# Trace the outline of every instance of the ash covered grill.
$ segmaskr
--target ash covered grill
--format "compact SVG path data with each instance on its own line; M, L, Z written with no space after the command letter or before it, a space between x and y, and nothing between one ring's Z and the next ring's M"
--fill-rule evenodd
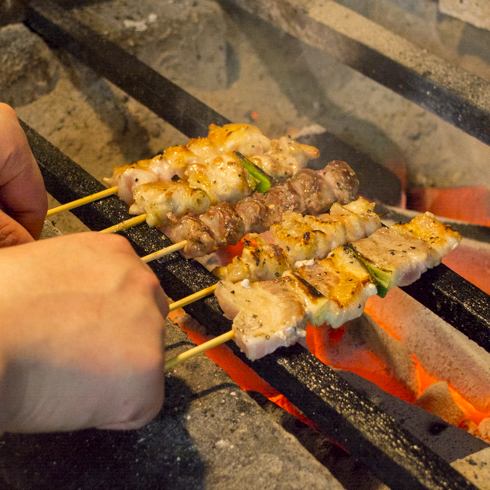
M392 487L471 488L472 484L448 464L451 458L467 456L486 447L485 443L435 420L427 423L434 434L432 442L425 428L416 429L400 422L403 417L399 409L390 411L374 394L367 395L359 381L338 373L298 346L251 363L232 345L233 352L287 398L323 432L368 466L383 481ZM166 79L120 47L79 22L69 11L48 1L33 1L27 9L26 24L46 39L48 43L65 49L138 100L189 137L204 134L209 123L225 124L225 118L178 86ZM477 138L487 143L490 118L489 83L448 67L438 60L420 53L420 66L413 66L402 56L396 60L389 50L377 50L365 40L355 40L332 25L317 25L316 39L328 31L339 49L336 55L355 68L446 118ZM37 471L51 461L65 461L61 477L58 469L46 471L60 483L66 483L72 471L74 487L92 484L90 462L101 463L99 445L116 454L124 461L137 459L138 443L132 437L88 432L81 434L11 439L4 443L3 454L11 447L27 458L35 455L32 466ZM442 265L426 274L412 286L404 288L409 294L488 351L490 346L490 316L488 296ZM36 157L41 166L48 190L58 201L65 202L99 191L103 188L97 181L28 126L24 125ZM313 138L322 151L322 160L345 157L358 173L363 194L389 204L397 204L400 183L390 172L330 136L321 135ZM151 264L168 294L176 300L213 284L216 279L197 263L173 254ZM92 229L99 230L128 218L126 206L116 198L109 198L78 209L74 213ZM192 304L185 309L214 336L231 328L213 297ZM141 225L124 233L141 256L171 243L155 230ZM142 482L151 485L158 481L159 470L150 459L166 448L147 449L149 457L131 465L133 475L126 481L133 487ZM445 431L461 446L451 454L443 449L437 431ZM286 2L278 2L285 10L273 20L279 22L287 14L305 22L305 12L298 12ZM170 405L180 409L176 393L184 388L170 375L169 385ZM71 444L86 460L79 462L56 452L60 445L65 448ZM12 460L7 458L2 474L14 486L23 481L12 472ZM141 430L141 438L155 437L168 421L161 419L146 433ZM488 238L488 230L483 227L471 227L471 233ZM397 220L396 213L381 206L381 211ZM253 11L267 17L257 1ZM430 65L436 75L428 74L425 64ZM297 27L287 25L288 30L297 35ZM169 475L169 461L161 463ZM98 454L92 461L88 455L93 450ZM380 181L386 184L380 190L375 184ZM34 449L25 449L34 439ZM202 472L196 464L190 471ZM196 454L185 454L187 462ZM373 64L378 67L376 73L370 68ZM170 444L172 439L161 435Z

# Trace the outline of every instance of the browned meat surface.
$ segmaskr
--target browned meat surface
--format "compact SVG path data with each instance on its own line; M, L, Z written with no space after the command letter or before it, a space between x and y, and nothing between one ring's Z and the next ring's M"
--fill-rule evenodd
M181 251L186 258L198 257L208 254L208 250L214 250L216 243L210 231L204 223L199 218L191 216L186 216L178 221L161 229L162 232L175 243L186 240L185 248Z
M264 196L265 195L256 193L238 202L235 206L235 210L242 220L244 225L245 233L252 233L261 231L261 223L263 223L268 212L268 209L265 203Z
M335 194L335 200L339 201L341 204L345 204L353 200L357 196L359 185L359 181L354 171L346 162L339 160L335 160L330 162L324 169L320 171L326 181Z
M228 203L224 202L210 208L207 212L200 216L200 220L208 227L215 241L217 248L238 242L243 235L245 230L243 222L232 206Z

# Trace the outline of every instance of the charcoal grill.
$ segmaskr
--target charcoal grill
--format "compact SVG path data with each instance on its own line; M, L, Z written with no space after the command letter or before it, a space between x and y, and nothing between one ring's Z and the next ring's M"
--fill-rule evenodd
M320 430L349 451L355 458L369 466L380 479L395 488L473 488L471 483L454 470L443 458L369 399L355 386L299 346L283 350L251 364L232 344L233 352L298 407ZM210 123L225 124L227 119L156 72L121 48L76 20L69 10L49 1L35 0L27 7L26 24L52 45L63 48L125 91L189 137L205 134ZM346 63L420 104L485 142L489 143L490 111L490 84L453 68L449 72L445 63L420 51L420 68L415 67L401 56L396 60L388 50L377 49L338 31L334 25L328 27L328 35L335 38L336 56ZM441 264L404 290L488 351L490 347L490 312L488 296ZM23 124L44 176L48 191L60 202L66 202L102 190L101 184L27 125ZM398 180L381 166L329 136L328 146L337 158L346 158L358 173L364 195L395 205L399 190ZM215 283L215 278L196 262L186 260L175 253L150 264L169 295L176 300ZM114 196L72 211L92 229L99 230L129 218L126 206ZM217 335L229 330L231 324L223 316L214 296L185 307L189 313L208 329L208 334ZM123 232L139 254L145 255L171 243L158 232L144 225ZM430 76L423 67L424 63L438 74L443 66L445 76ZM372 183L381 178L389 184L378 190ZM479 235L489 237L488 228L472 228ZM367 68L374 59L379 68L376 73ZM479 89L469 94L465 89L469 84ZM325 140L313 142L321 147L326 145ZM75 445L79 436L75 434L70 436ZM383 207L383 212L389 215L391 211ZM351 54L357 52L355 62ZM432 96L427 97L428 86Z

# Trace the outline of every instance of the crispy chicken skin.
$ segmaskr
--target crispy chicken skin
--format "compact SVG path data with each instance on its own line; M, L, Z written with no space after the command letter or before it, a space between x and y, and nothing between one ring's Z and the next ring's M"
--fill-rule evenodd
M308 160L320 156L317 148L299 143L288 137L269 140L256 126L242 123L230 123L223 126L210 125L208 136L190 139L186 145L168 147L163 153L149 159L116 167L111 178L105 179L110 186L118 186L119 197L129 204L133 203L135 190L142 184L158 182L170 182L183 179L193 188L201 189L207 193L213 204L224 200L233 202L244 197L252 192L251 182L235 154L237 151L253 160L255 164L276 180L282 180L293 175L306 166Z

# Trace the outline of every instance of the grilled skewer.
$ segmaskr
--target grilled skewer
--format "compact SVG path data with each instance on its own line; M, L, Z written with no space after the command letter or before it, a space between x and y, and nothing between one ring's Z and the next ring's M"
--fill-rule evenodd
M247 233L264 231L273 224L281 221L283 214L290 211L318 214L327 210L336 201L346 204L356 197L359 183L355 174L348 164L342 161L331 161L321 170L304 169L287 181L275 186L266 194L256 193L240 201L233 206L227 203L222 203L212 207L205 213L199 216L186 216L171 225L158 228L175 243L168 248L168 253L181 249L186 258L200 257L210 253L226 245L234 244ZM102 233L117 232L145 221L145 216L141 215L105 229ZM165 249L159 252L161 256L166 255Z
M116 167L111 178L103 179L112 187L94 194L53 208L48 211L48 216L92 202L117 193L122 200L131 205L133 214L141 214L144 210L144 203L162 191L163 182L167 187L174 188L171 194L182 192L187 187L204 192L212 203L222 200L233 200L251 193L257 183L252 172L245 172L242 161L235 153L240 152L248 156L252 160L251 165L259 167L275 179L281 180L292 175L305 166L308 160L320 156L317 148L297 142L286 136L270 140L257 127L247 124L227 124L221 127L210 124L208 137L191 139L187 144L168 148L162 153L152 158ZM193 193L187 190L188 196L176 196L178 203L187 202L186 206L190 208L195 204ZM180 181L176 187L176 181ZM139 187L143 188L136 192Z
M294 272L288 271L279 279L248 284L218 283L216 295L227 316L233 319L233 330L169 360L167 365L169 369L184 360L233 338L248 357L253 360L272 352L279 347L293 344L305 335L304 327L308 321L314 325L320 325L326 321L334 328L362 314L364 304L368 297L377 293L383 297L389 288L413 283L426 270L439 264L443 256L455 248L460 240L460 235L441 223L429 212L414 218L409 223L380 229L367 238L357 241L346 247L338 247L325 259L319 260Z
M333 329L360 315L368 297L377 293L383 297L391 287L408 285L417 280L424 271L439 264L443 256L456 247L460 239L460 235L438 221L429 212L415 218L408 223L379 229L370 236L343 247L338 247L325 258L285 273L279 279L248 284L234 284L226 281L219 284L215 293L226 316L232 319L236 342L250 359L255 359L272 352L280 346L293 344L306 334L304 328L307 322L317 326L327 322Z
M234 205L223 203L213 206L205 213L199 216L186 216L168 226L158 228L175 243L185 242L182 252L186 258L201 257L227 245L234 244L247 233L264 231L274 224L280 222L284 214L289 211L311 214L317 214L327 211L334 202L347 203L356 197L359 183L355 174L348 164L342 161L331 161L323 170L304 169L287 181L275 186L265 194L257 193L247 197Z
M256 234L248 234L244 240L244 247L240 255L236 256L229 264L218 268L213 271L219 278L235 282L245 279L256 281L274 279L281 276L285 271L310 260L323 258L333 249L337 246L363 238L370 235L381 226L381 219L373 212L375 204L361 197L345 205L334 203L328 213L315 216L308 215L304 216L293 212L286 213L280 223L275 224L266 232L260 235Z
M114 168L113 177L105 180L112 186L118 186L118 196L129 205L136 201L132 211L136 214L141 213L141 195L151 191L154 183L166 183L171 186L175 181L184 181L194 189L199 189L208 194L212 202L224 199L222 194L247 192L247 178L235 153L239 152L247 157L258 167L273 178L280 180L291 176L304 167L309 159L318 157L319 153L317 148L299 143L286 136L276 139L269 139L255 126L247 124L227 124L222 127L210 124L208 137L191 139L187 144L168 148L161 154L153 158ZM145 186L139 193L135 192L136 188Z

